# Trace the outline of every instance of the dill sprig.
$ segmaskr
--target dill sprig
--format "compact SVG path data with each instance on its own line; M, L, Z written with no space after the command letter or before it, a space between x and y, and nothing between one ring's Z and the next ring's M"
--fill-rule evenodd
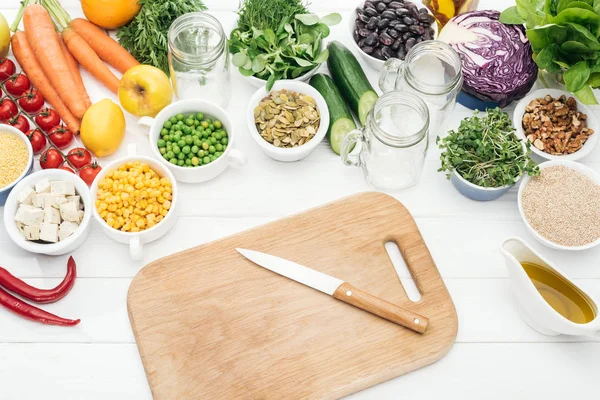
M253 28L261 30L268 29L276 30L285 18L289 21L297 14L308 14L307 3L303 3L298 0L243 0L240 5L238 12L239 18L238 23L238 27L242 32L249 31Z

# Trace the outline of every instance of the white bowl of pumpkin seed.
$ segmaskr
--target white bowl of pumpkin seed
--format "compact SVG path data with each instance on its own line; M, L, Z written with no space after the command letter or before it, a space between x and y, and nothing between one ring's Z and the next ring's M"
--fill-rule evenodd
M308 156L326 136L329 125L329 111L323 96L315 89L306 83L292 80L278 80L268 92L265 85L256 91L250 100L247 111L247 121L250 134L262 151L270 157L278 161L291 162L300 160Z

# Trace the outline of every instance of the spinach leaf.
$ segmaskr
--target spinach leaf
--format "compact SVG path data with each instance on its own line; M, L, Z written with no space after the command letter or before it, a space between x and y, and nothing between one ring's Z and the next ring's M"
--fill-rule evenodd
M538 52L553 43L560 44L567 40L568 30L566 27L555 24L549 24L536 28L527 30L527 36L532 46L534 52Z
M574 93L577 98L585 104L598 104L598 102L590 86L589 85L585 85L584 87Z
M566 70L563 76L566 86L568 91L576 92L583 88L590 76L590 69L586 61L580 61Z
M559 65L555 63L555 60L561 58L561 52L560 48L558 44L553 43L543 49L536 55L535 60L539 68L548 70L549 72L556 73L561 72L561 69Z
M595 12L584 9L579 9L567 8L561 12L555 17L553 18L552 22L559 25L562 24L571 23L578 24L587 28L597 37L600 32L600 16L595 13Z
M525 22L525 19L518 13L517 6L513 6L506 9L500 14L499 21L505 24L511 25L514 24L521 24Z

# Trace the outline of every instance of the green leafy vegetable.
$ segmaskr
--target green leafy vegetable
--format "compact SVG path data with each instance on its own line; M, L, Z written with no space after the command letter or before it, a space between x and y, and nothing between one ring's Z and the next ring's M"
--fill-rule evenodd
M337 12L320 18L315 14L310 14L301 0L245 0L240 4L238 26L230 33L229 50L233 55L232 62L244 76L253 76L266 81L268 91L277 79L295 79L328 60L328 50L322 50L322 40L330 34L329 25L335 25L341 21L341 17Z
M126 25L118 29L117 34L120 44L132 54L140 63L152 65L162 70L169 76L168 53L168 30L174 20L183 14L206 10L204 3L200 0L138 0L141 9L134 19Z
M511 121L508 115L499 108L486 110L486 115L480 117L477 111L473 117L463 119L457 131L450 131L448 136L444 138L437 137L436 142L442 151L441 158L441 167L438 171L446 171L448 179L454 170L468 181L482 187L500 187L513 184L525 173L534 176L539 174L539 168L530 157L529 142L526 143L526 151L524 151L522 141L515 136Z

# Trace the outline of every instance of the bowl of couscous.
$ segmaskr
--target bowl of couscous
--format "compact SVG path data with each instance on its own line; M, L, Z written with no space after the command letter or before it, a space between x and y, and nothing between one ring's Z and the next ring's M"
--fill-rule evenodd
M178 195L175 178L169 169L157 160L148 157L132 155L115 161L103 168L94 181L91 188L91 194L93 202L93 214L108 236L118 242L129 244L131 259L138 260L143 258L143 245L159 238L169 231L174 225L177 219L178 203Z
M31 144L26 136L20 130L8 125L0 124L0 206L4 205L10 192L15 185L32 171L33 167L33 150Z

